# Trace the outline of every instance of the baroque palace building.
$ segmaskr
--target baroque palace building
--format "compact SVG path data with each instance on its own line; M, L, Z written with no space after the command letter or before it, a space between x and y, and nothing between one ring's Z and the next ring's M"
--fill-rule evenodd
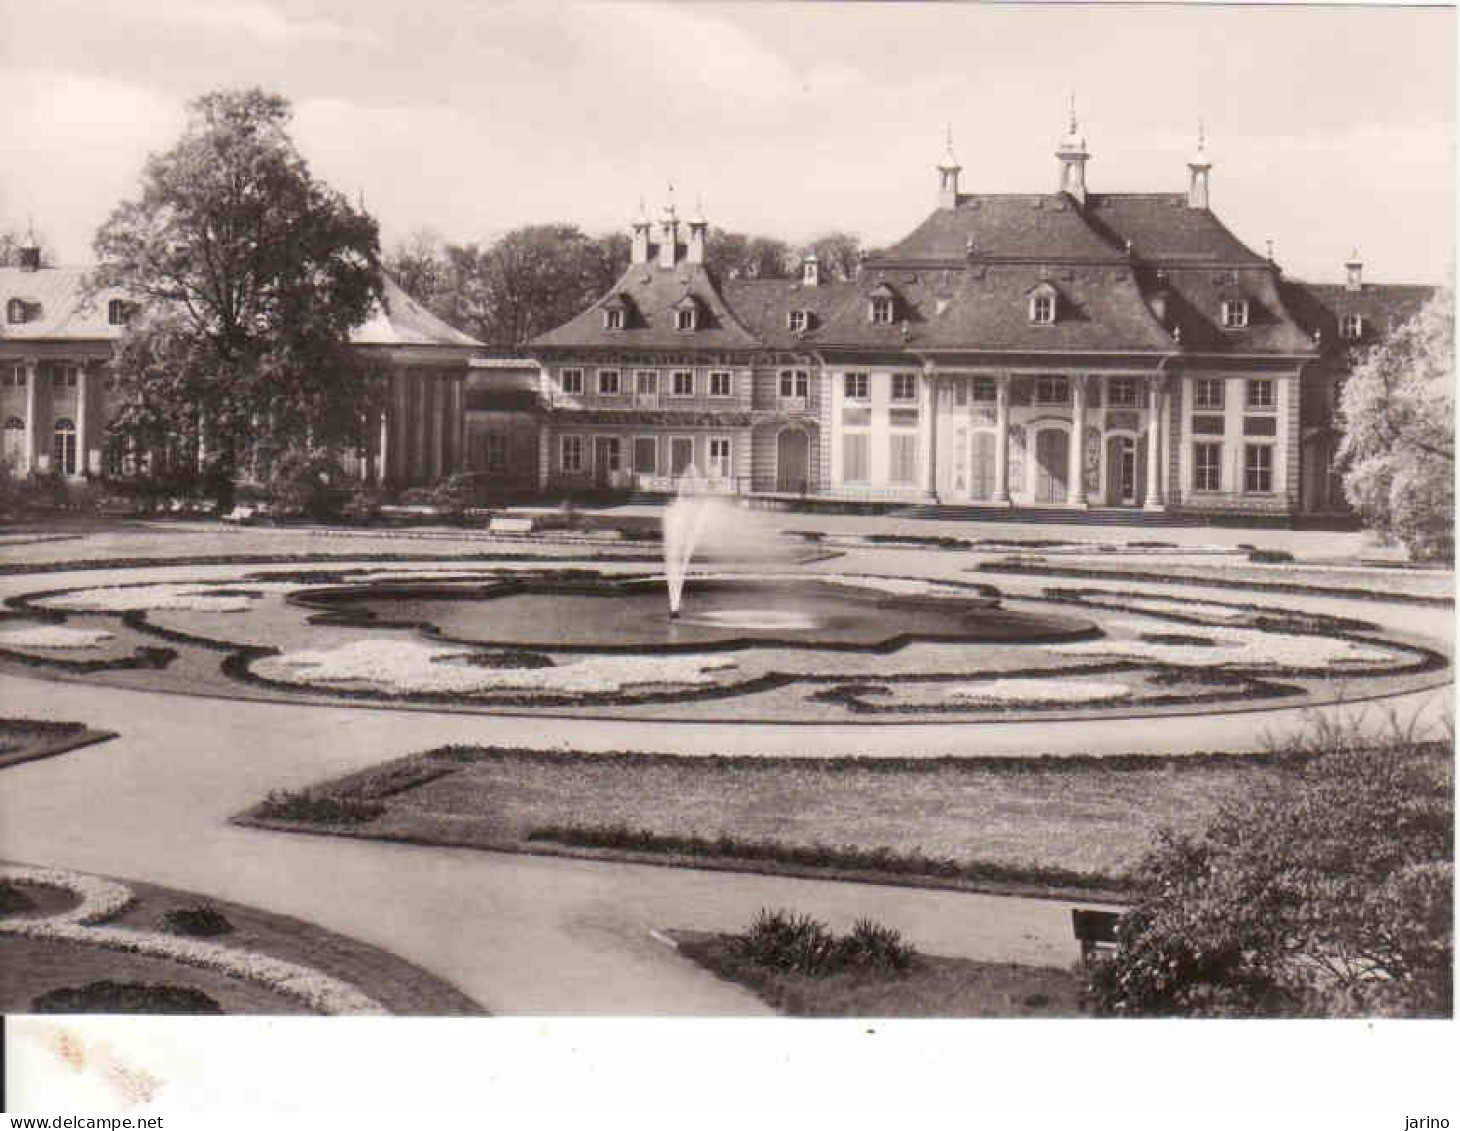
M688 476L699 490L1006 507L1127 508L1250 516L1332 512L1344 509L1334 470L1336 395L1356 353L1417 311L1432 288L1366 284L1356 252L1345 265L1345 284L1298 283L1233 235L1209 207L1210 161L1200 140L1182 193L1096 193L1086 187L1087 145L1073 117L1057 148L1056 189L1048 194L965 194L951 144L937 171L936 208L915 230L883 252L864 258L854 280L830 281L811 257L795 281L716 277L705 266L708 225L702 215L683 222L669 206L656 224L642 215L633 225L631 264L616 285L587 311L529 344L543 371L537 476L544 489L612 488L664 492Z
M156 465L165 454L126 452L109 440L106 426L120 405L111 366L113 351L133 308L126 295L117 291L91 291L84 268L44 266L37 246L22 247L19 266L0 268L0 421L4 421L0 459L15 476L55 473L74 480L100 476L119 477ZM440 321L386 277L382 295L366 321L351 332L351 344L363 354L385 363L389 371L386 407L370 424L367 449L346 455L348 468L363 480L402 486L429 484L467 466L465 397L469 359L482 351L482 344ZM199 453L173 453L173 457L197 461Z

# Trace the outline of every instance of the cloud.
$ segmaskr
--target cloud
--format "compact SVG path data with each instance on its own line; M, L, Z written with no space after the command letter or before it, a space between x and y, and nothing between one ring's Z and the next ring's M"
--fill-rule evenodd
M138 0L114 6L109 17L138 24L227 36L240 35L273 46L322 41L353 42L375 42L375 35L362 26L347 26L326 20L293 18L265 0L227 0L226 4L195 0ZM64 6L80 9L90 6L77 0L61 0Z

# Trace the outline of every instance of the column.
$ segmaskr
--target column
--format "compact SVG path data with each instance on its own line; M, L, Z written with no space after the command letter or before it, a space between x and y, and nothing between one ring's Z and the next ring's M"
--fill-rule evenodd
M379 428L378 449L376 463L376 483L380 486L385 486L389 478L389 453L390 415L388 401L390 390L387 386L386 403L383 403L378 415L379 419Z
M995 483L992 503L997 506L1010 506L1008 463L1009 423L1009 384L1011 379L1007 374L997 377L995 468Z
M26 436L25 466L28 474L35 474L40 468L39 452L37 448L37 388L39 377L39 365L35 358L26 358L23 363L26 371Z
M207 466L208 452L206 434L207 420L205 410L199 407L197 418L197 430L196 470L201 475Z
M432 378L433 400L432 457L432 480L439 481L447 473L445 443L445 422L447 410L447 381L439 375Z
M925 417L923 437L923 474L924 490L937 502L937 432L937 401L938 385L935 377L930 374L923 375L925 410Z
M1086 376L1078 375L1071 378L1072 410L1067 469L1067 505L1076 508L1088 507L1084 473L1084 445L1086 402Z
M77 477L85 479L91 471L88 447L89 440L88 417L88 395L89 373L86 359L81 359L77 364L76 434L77 452Z
M1148 382L1148 400L1149 416L1147 428L1147 482L1145 510L1163 510L1163 494L1161 479L1161 441L1162 437L1161 418L1164 408L1164 394L1163 383L1160 378L1154 378Z

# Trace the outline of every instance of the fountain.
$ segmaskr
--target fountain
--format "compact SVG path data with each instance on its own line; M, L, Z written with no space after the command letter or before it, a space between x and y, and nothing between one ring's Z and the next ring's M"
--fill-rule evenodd
M712 511L724 506L717 498L692 492L690 485L699 475L692 464L678 478L676 496L666 508L662 521L663 550L670 619L679 619L684 586L694 551L706 528Z

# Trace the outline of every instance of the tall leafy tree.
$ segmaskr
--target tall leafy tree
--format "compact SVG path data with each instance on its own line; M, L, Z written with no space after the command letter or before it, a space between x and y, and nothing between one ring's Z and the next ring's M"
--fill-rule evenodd
M712 228L706 245L706 266L719 277L726 278L734 276L783 279L789 276L794 266L795 256L789 245L784 241L774 238Z
M571 224L530 225L510 231L488 245L447 246L446 253L448 275L460 316L457 322L491 345L516 349L533 337L571 319L599 297L621 276L629 261L628 238L618 234L592 238Z
M818 236L800 248L799 255L803 260L806 256L814 254L817 258L823 277L833 281L848 281L856 277L862 248L859 237L849 233L833 231Z
M119 286L136 298L139 310L118 351L126 406L114 428L151 444L162 434L202 439L221 479L231 478L241 458L257 442L276 450L304 445L319 448L355 441L374 387L368 365L347 345L350 329L364 320L380 292L377 223L313 176L289 135L290 106L282 97L253 89L210 92L191 103L185 132L172 148L147 160L138 198L120 204L95 235L98 286Z
M1410 320L1362 358L1344 387L1340 407L1345 435L1339 450L1345 493L1368 526L1406 546L1417 558L1454 558L1454 474L1455 351L1453 294L1442 289Z

